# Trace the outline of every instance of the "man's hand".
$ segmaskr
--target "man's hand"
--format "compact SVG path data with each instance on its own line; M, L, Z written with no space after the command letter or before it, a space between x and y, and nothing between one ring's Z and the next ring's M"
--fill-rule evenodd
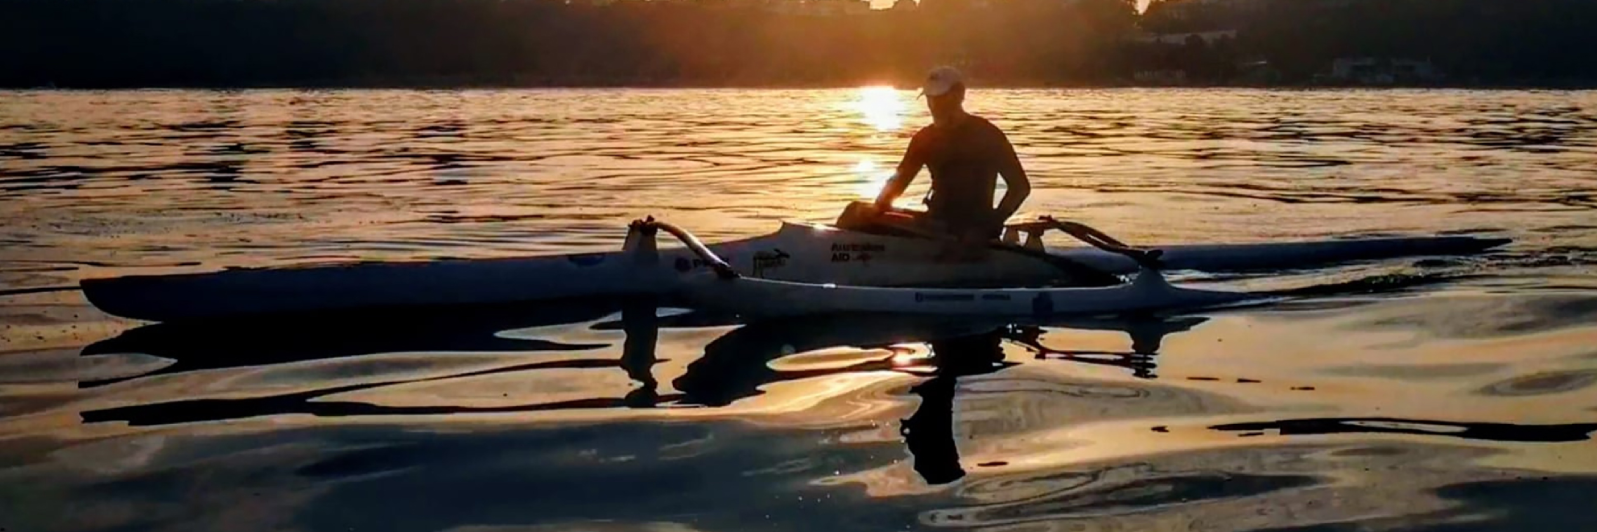
M874 210L870 213L875 217L892 210L892 205L896 198L896 196L884 194L876 199L872 206Z
M876 202L869 204L863 205L860 209L861 214L871 217L879 216L884 210L880 198Z

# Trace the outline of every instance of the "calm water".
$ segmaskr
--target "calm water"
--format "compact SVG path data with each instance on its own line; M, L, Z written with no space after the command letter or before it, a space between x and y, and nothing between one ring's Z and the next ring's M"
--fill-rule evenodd
M912 93L871 89L826 91L0 92L0 530L658 531L987 529L996 530L1582 530L1597 526L1597 277L1597 92L976 91L970 106L1008 130L1037 186L1026 212L1064 214L1135 242L1229 242L1371 234L1465 232L1513 236L1514 245L1481 257L1389 261L1226 280L1323 289L1324 296L1276 306L1157 318L1021 324L839 318L738 324L628 302L203 326L132 323L96 312L74 287L84 277L352 259L403 260L615 249L629 220L653 214L714 240L769 232L782 219L829 221L848 201L871 196L925 114Z

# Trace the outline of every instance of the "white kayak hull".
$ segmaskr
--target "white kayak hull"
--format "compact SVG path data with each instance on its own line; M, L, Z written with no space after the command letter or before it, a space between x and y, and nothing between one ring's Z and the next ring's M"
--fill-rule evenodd
M1167 283L1159 273L1144 269L1132 282L1110 287L961 289L842 286L742 278L726 279L705 275L685 281L679 296L691 308L730 313L751 318L772 318L822 314L912 314L927 315L1031 317L1119 314L1204 308L1234 304L1259 297L1248 293L1176 287Z
M87 299L103 312L127 318L152 321L173 321L253 315L324 312L369 308L501 304L565 299L667 294L682 277L707 270L707 263L685 248L661 249L657 264L639 264L622 251L582 254L485 259L456 259L409 262L371 262L240 269L173 275L130 276L84 280L81 285ZM883 286L1047 283L1060 278L1060 271L1045 259L1016 253L1000 253L978 264L934 261L940 245L924 240L866 235L815 225L784 223L776 233L707 246L741 273L755 277L795 281Z
M189 274L88 279L81 284L90 303L109 314L138 320L173 321L257 315L328 312L368 308L501 304L578 298L665 294L675 289L681 280L706 270L706 263L684 248L661 249L658 263L642 264L622 252L487 259L456 259L420 262L380 262L230 270ZM1127 258L1090 248L1069 248L1037 253L997 251L978 263L938 261L941 244L925 239L874 235L809 224L785 223L772 234L707 246L744 276L791 282L867 286L1033 286L1070 284L1070 280L1047 254L1122 274L1134 273L1138 267ZM1407 238L1249 244L1149 246L1165 251L1165 269L1214 271L1311 266L1334 262L1407 256L1474 253L1502 244L1504 240L1467 237L1419 237Z

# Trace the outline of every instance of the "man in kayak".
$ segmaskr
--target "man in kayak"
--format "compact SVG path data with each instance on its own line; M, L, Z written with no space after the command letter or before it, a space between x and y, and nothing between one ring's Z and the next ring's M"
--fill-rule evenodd
M999 235L1006 220L1017 211L1031 191L1029 180L1008 137L990 121L967 112L963 107L966 86L961 72L951 67L940 67L931 71L923 83L921 95L925 97L933 122L919 130L912 138L898 167L875 201L876 213L886 212L925 166L931 175L931 193L926 202L931 229L953 237L973 248ZM1001 176L1008 187L1001 201L994 207L997 179Z

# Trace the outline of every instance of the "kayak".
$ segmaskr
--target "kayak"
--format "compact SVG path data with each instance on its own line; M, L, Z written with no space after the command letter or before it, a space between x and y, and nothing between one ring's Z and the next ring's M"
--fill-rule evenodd
M139 320L172 321L237 316L332 311L367 308L494 304L665 293L678 277L706 270L707 264L686 249L660 249L658 262L642 267L621 251L503 258L418 261L358 262L235 269L166 275L140 275L87 279L79 284L89 302L108 314ZM1040 257L1004 252L978 265L931 262L938 248L936 243L840 230L823 225L783 222L775 233L710 245L714 252L748 275L781 280L876 285L1039 283L1059 278L1060 270Z
M680 281L707 270L712 263L689 248L659 249L642 263L628 247L639 245L630 231L621 251L486 259L344 263L235 269L168 275L141 275L88 279L79 283L88 301L107 314L145 321L175 321L265 315L331 312L357 309L524 303L576 298L663 295L676 291ZM785 221L771 234L706 245L708 251L748 278L787 282L872 287L1021 287L1103 285L1083 278L1082 273L1127 275L1138 272L1138 262L1125 256L1091 247L1047 247L1037 237L1022 244L994 241L992 252L977 262L955 262L938 259L946 244L935 239L809 223ZM1458 236L1418 236L1288 242L1151 246L1163 251L1163 270L1214 271L1309 267L1332 263L1412 256L1478 253L1509 242L1505 239Z
M575 298L662 294L672 290L674 281L705 270L709 264L686 248L660 249L658 262L645 266L628 259L625 251L485 259L455 259L408 262L368 262L235 269L171 275L139 275L82 280L80 285L89 302L108 314L137 320L166 321L375 308L516 303ZM1070 247L1028 252L1019 247L997 250L978 263L937 261L942 244L931 240L851 231L824 224L784 222L771 234L709 245L709 249L747 277L779 281L877 287L909 286L1016 287L1071 284L1071 276L1059 264L1075 264L1123 275L1137 272L1138 264L1128 257L1090 247ZM1335 263L1412 256L1472 254L1500 246L1508 240L1465 236L1422 236L1235 244L1159 245L1165 270L1227 271L1311 267Z

